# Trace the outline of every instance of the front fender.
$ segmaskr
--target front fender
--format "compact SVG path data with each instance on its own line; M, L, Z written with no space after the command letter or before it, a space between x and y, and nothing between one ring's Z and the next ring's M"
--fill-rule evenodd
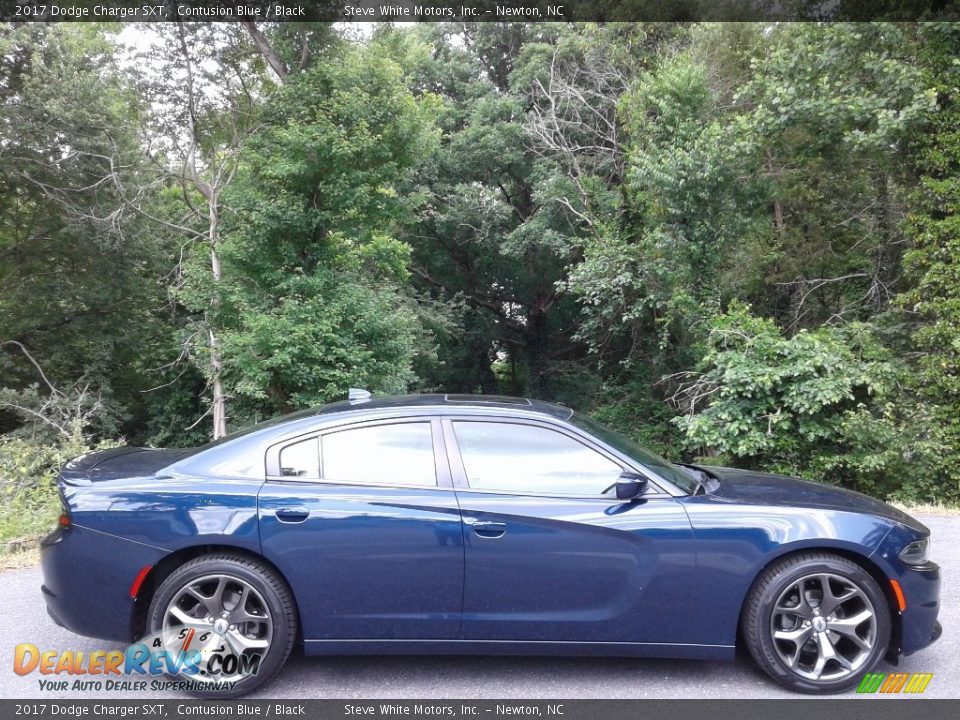
M694 603L697 608L709 607L708 612L693 613L685 622L686 642L734 644L741 610L751 586L762 570L779 557L802 550L835 550L865 558L870 557L895 525L892 521L874 516L831 509L736 504L703 495L683 499L694 533L697 561L696 591L705 603Z

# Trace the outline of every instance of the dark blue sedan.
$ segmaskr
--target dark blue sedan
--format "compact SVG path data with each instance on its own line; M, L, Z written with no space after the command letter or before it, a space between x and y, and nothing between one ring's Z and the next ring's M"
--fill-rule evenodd
M59 480L64 509L59 528L43 542L43 595L56 623L83 635L126 642L152 638L146 647L168 651L166 671L190 679L189 689L200 694L238 697L272 678L299 642L307 654L565 654L731 659L739 642L774 680L797 691L827 693L851 688L880 660L918 651L938 638L939 568L927 558L929 530L905 513L858 493L786 477L722 468L672 464L568 408L527 399L447 395L376 398L358 392L355 399L284 417L191 451L124 448L90 454L68 463Z

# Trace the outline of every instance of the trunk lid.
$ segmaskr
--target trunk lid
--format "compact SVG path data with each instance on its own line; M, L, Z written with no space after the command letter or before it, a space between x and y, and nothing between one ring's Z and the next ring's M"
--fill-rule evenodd
M122 447L92 452L70 461L62 468L60 476L62 481L67 484L85 484L128 477L142 477L152 475L175 462L191 452L191 449L159 449L136 447Z

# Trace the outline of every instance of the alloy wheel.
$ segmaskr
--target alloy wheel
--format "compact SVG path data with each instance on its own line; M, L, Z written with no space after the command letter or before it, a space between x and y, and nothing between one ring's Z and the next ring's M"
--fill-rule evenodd
M771 613L770 630L774 648L783 664L796 675L811 681L826 682L837 680L857 672L869 659L877 641L877 622L875 608L864 590L850 579L834 573L821 572L804 576L788 585L778 596Z
M206 661L218 654L227 660L214 665L216 673L205 670L191 679L202 682L238 681L257 671L260 658L266 654L272 640L273 624L268 606L261 594L247 581L231 575L215 574L191 580L173 595L164 612L163 631L166 646L181 651L199 651L204 661L204 667L210 668Z

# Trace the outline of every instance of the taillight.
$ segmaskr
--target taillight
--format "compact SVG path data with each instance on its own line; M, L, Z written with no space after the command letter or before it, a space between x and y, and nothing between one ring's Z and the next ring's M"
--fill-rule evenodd
M70 528L72 524L72 520L69 505L61 490L59 494L60 506L61 511L57 523L58 527L64 529Z

